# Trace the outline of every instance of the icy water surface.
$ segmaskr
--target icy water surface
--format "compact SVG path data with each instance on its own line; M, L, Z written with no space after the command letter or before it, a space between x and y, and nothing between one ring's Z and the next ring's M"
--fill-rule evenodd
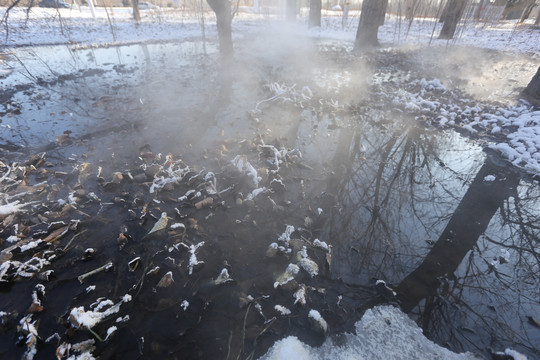
M339 344L342 332L351 332L365 311L383 303L398 306L418 323L427 337L455 352L469 351L488 357L490 350L514 349L534 358L540 355L538 228L540 192L537 181L513 169L495 154L481 150L494 138L481 132L471 139L431 121L436 115L416 112L394 101L410 86L421 86L424 68L416 63L414 50L395 50L353 57L341 47L326 45L318 49L308 42L253 41L248 37L239 42L235 64L219 64L213 45L197 43L138 45L104 49L72 49L61 47L17 50L18 59L8 58L15 71L3 80L1 144L2 157L0 354L7 359L33 355L40 360L85 353L104 358L259 358L274 342L291 334L314 347L329 337ZM433 86L429 91L430 101L453 102L452 93ZM326 330L314 318L313 309L326 321ZM464 100L455 107L478 104L476 99Z

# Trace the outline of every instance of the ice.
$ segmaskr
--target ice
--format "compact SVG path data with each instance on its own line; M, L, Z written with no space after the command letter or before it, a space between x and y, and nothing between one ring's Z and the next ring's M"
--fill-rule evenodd
M495 181L496 177L493 175L488 175L484 177L484 181L487 182L491 182Z
M399 360L404 359L432 360L437 359L453 360L462 359L482 359L470 353L457 354L438 345L429 340L422 334L422 330L410 319L397 308L390 306L378 306L367 311L360 321L356 323L356 334L345 334L342 342L338 347L329 339L320 347L316 348L306 345L296 338L291 336L276 342L260 360L277 360L294 359L298 360L369 359ZM313 315L315 320L317 314L312 309Z

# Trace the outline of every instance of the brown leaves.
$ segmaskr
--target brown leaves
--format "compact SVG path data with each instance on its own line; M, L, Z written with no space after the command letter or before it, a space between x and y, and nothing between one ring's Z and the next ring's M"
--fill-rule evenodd
M59 146L67 146L73 144L73 141L74 139L70 137L71 131L67 130L63 133L63 134L57 137L56 140Z

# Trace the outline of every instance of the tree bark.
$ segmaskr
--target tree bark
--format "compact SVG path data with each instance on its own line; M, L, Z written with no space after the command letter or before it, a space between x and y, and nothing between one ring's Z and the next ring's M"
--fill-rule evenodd
M540 11L539 11L536 19L534 24L535 26L539 26L540 24Z
M519 176L510 170L496 166L488 158L477 174L436 243L420 265L399 284L397 290L403 312L410 312L422 299L436 295L440 284L439 278L452 275L457 269L468 252L473 248L481 234L485 232L491 219L507 198L513 194L519 182ZM493 182L487 182L483 179L490 174L497 174L497 180Z
M379 26L383 25L388 4L388 0L364 0L362 5L360 18L356 36L354 49L357 50L364 47L374 47L379 46L378 38L377 35Z
M216 21L218 33L220 54L223 56L231 56L233 53L232 30L232 19L231 4L229 0L206 0L216 15Z
M132 0L133 16L134 20L138 23L142 20L141 19L139 8L139 0ZM91 1L93 0L89 0L87 1Z
M439 35L439 39L452 39L454 35L457 25L461 19L465 10L467 4L467 0L449 0L444 16L444 22L443 27Z
M320 27L321 25L321 16L322 4L322 0L310 0L310 6L309 15L308 26L309 28L314 27Z
M534 105L539 106L540 106L540 67L539 67L536 73L528 85L522 93L522 94L527 100L531 101Z

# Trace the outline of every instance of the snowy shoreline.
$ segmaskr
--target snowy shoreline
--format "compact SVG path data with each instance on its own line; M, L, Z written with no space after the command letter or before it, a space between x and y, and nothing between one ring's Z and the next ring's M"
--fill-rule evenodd
M23 8L15 8L10 11L6 27L4 23L0 35L0 47L11 47L53 45L84 45L88 47L123 45L135 43L148 43L154 41L180 41L192 38L202 39L203 35L202 30L204 22L204 38L214 42L217 37L214 14L210 11L203 12L204 17L199 13L171 9L163 10L143 10L141 24L134 23L130 8L97 8L96 18L92 18L89 8L73 9L51 9L35 7L28 12ZM406 30L401 18L394 15L387 15L385 23L379 30L379 40L385 46L421 45L426 46L466 46L503 51L507 53L525 54L535 59L540 58L540 42L537 41L540 31L530 20L521 25L514 21L506 21L498 23L481 23L475 24L464 22L456 34L456 40L437 40L441 25L435 18L425 18L414 20ZM303 33L315 39L338 40L353 43L360 12L351 10L347 25L342 29L341 12L324 11L321 27L307 29L307 9L302 9L294 32ZM255 14L247 12L239 12L233 20L233 36L237 37L249 32L253 27L276 26L283 22L282 17L275 14ZM0 15L4 18L6 9L0 6Z

